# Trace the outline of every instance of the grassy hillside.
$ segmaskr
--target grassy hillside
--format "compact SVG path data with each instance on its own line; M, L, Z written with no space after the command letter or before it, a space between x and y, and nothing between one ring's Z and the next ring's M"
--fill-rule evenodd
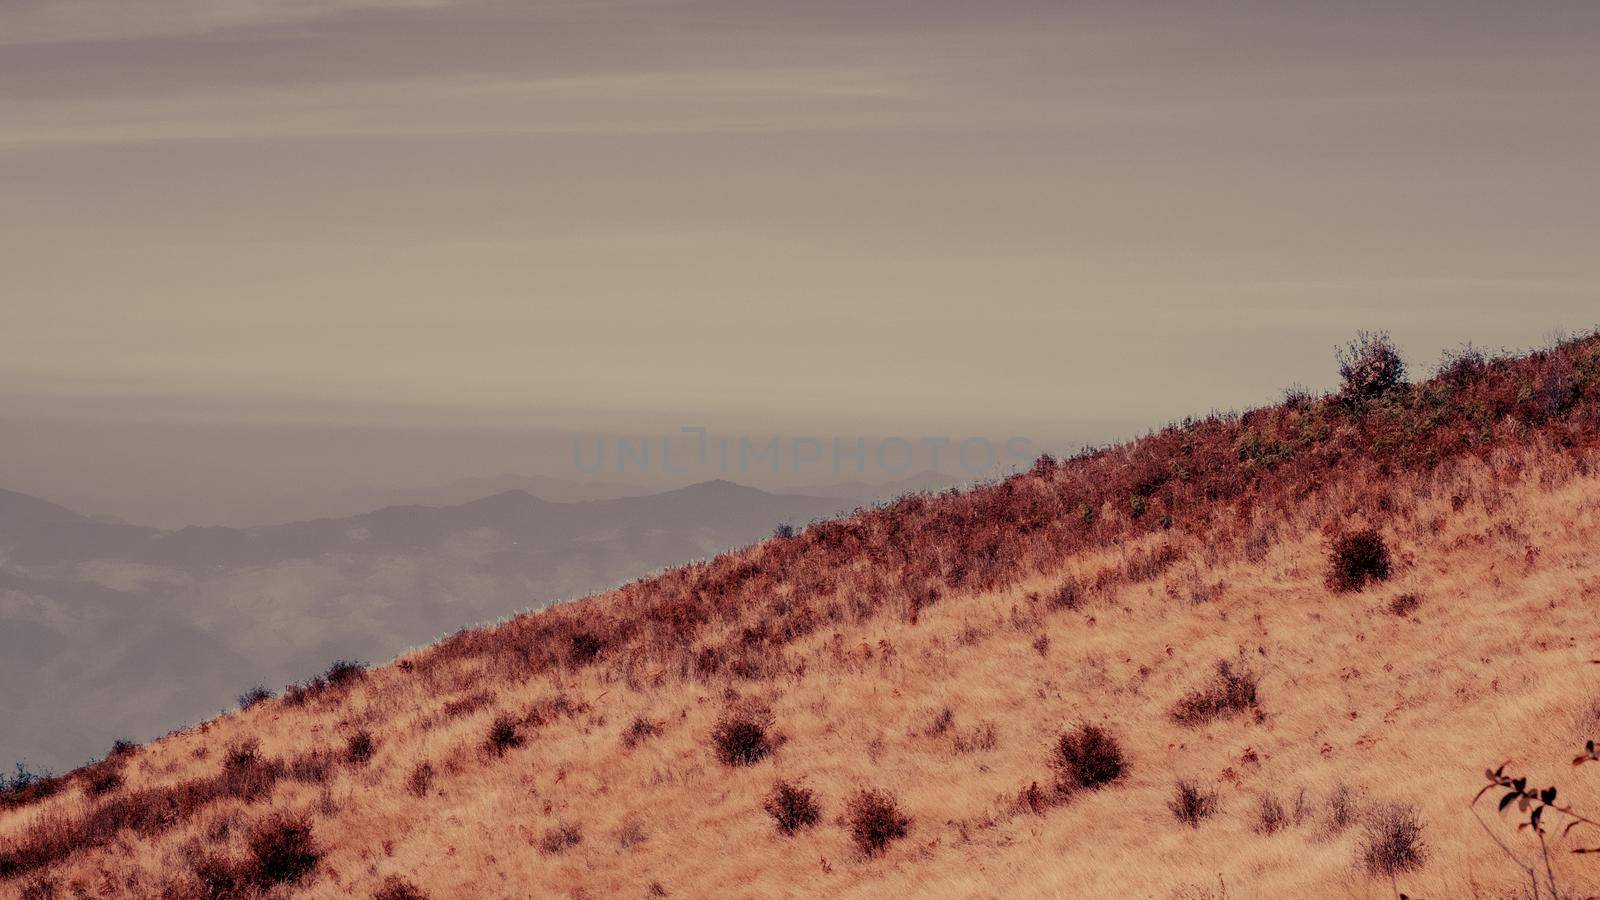
M1600 339L1591 337L1514 360L1464 354L1419 386L1400 383L1377 347L1356 348L1343 393L1194 422L967 492L915 497L481 631L466 632L376 670L343 668L241 711L60 778L0 794L0 890L44 896L665 896L1498 897L1600 893L1600 860L1567 851L1600 843L1600 835L1548 811L1548 872L1536 833L1495 810L1503 790L1470 807L1489 767L1561 787L1559 805L1600 814L1600 767L1571 764L1600 728L1600 554Z

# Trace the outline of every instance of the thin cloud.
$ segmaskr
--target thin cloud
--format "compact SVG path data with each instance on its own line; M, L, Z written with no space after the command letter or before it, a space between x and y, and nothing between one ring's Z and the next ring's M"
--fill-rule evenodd
M139 0L25 0L0 6L0 45L110 41L203 34L230 29L317 19L361 10L376 9L415 9L449 5L455 0Z

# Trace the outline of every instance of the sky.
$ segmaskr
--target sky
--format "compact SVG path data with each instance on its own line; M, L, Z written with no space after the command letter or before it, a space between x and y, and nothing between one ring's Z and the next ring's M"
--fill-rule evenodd
M1188 415L1272 401L1287 385L1332 386L1332 347L1362 329L1388 329L1421 373L1452 345L1525 347L1599 324L1600 3L1461 0L1366 2L925 2L712 0L0 0L0 440L0 486L43 492L122 515L229 520L229 507L296 485L311 492L358 482L420 482L532 469L577 477L562 444L577 436L673 434L690 425L730 434L1028 436L1044 447L1117 438Z

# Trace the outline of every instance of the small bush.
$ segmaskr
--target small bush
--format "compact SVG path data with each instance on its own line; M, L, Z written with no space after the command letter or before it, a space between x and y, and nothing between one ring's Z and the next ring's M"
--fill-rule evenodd
M264 686L258 684L240 695L238 699L239 710L247 710L273 697L273 692Z
M336 761L333 751L327 748L321 748L293 757L289 765L290 776L301 783L318 784L326 782L333 771Z
M931 716L928 724L923 730L923 734L930 737L942 736L951 731L955 724L955 715L953 709L946 707Z
M360 661L340 659L332 663L323 677L329 686L340 687L347 686L363 679L366 675L366 664Z
M1382 807L1370 814L1360 848L1360 858L1369 874L1392 877L1418 868L1425 862L1428 852L1423 837L1423 826L1414 807L1396 804Z
M631 749L646 740L660 735L663 730L661 724L642 716L637 716L633 721L624 731L622 737L622 743L625 748Z
M620 849L631 849L648 841L649 835L641 821L635 818L629 818L616 831L614 836Z
M1085 598L1085 589L1082 583L1075 578L1067 577L1049 596L1049 607L1054 610L1075 610L1081 607Z
M347 742L344 757L346 762L354 766L362 766L368 763L376 752L376 743L370 732L364 729L351 736Z
M314 869L322 855L315 841L310 822L305 819L280 814L260 825L250 836L249 843L254 879L257 883L266 885L293 882Z
M425 761L418 764L412 771L408 778L407 787L410 793L419 798L426 796L433 782L435 775L435 770L431 763Z
M885 851L889 844L907 836L912 821L899 809L894 797L889 793L879 790L866 790L857 794L851 801L848 808L848 819L853 840L865 856L876 856Z
M1273 834L1288 826L1290 819L1282 804L1274 794L1266 793L1259 797L1253 829L1259 833L1267 835Z
M85 785L85 790L89 796L98 797L116 790L122 786L124 782L123 776L117 769L108 767L95 770Z
M573 633L569 638L568 657L568 664L574 667L584 666L594 661L604 649L605 645L602 637L590 632L582 631Z
M398 876L390 875L384 881L377 891L373 895L372 900L428 900L428 896L419 888L410 882Z
M111 750L107 757L113 759L128 756L135 753L140 749L140 745L133 741L126 739L116 739L113 743Z
M1331 589L1341 593L1358 591L1370 583L1386 581L1391 575L1391 559L1386 543L1377 531L1369 529L1340 536L1334 543L1330 555L1330 569L1327 581Z
M1177 820L1196 829L1201 822L1215 813L1218 795L1215 791L1207 791L1189 782L1180 780L1176 785L1173 798L1168 801L1168 806Z
M496 756L501 756L508 750L522 745L524 740L518 729L518 725L515 719L509 715L501 715L495 719L490 728L486 740L486 748Z
M766 714L747 711L734 711L725 714L717 723L711 735L717 759L725 765L736 767L753 765L770 754L774 747L769 733L772 723Z
M1406 369L1405 363L1393 346L1388 333L1361 331L1353 342L1338 351L1337 356L1342 384L1341 396L1348 402L1359 402L1375 399L1391 392L1405 383Z
M1085 723L1074 730L1060 735L1054 764L1058 770L1058 786L1061 790L1094 789L1113 783L1126 773L1127 763L1119 743L1110 733L1096 725Z
M1447 383L1459 387L1468 385L1478 382L1488 373L1489 358L1479 349L1467 344L1457 350L1446 350L1436 371L1437 375Z
M773 537L780 540L786 540L794 537L796 533L794 526L788 523L781 523L774 528Z
M223 856L202 852L190 860L189 865L191 874L197 884L199 897L220 898L243 897L252 895L251 873L244 867Z
M1327 827L1329 832L1335 834L1341 833L1355 823L1358 817L1358 804L1354 793L1347 785L1339 784L1332 790L1327 801Z
M441 709L446 717L455 718L470 714L491 704L493 700L492 695L485 691L481 691L446 702Z
M1421 597L1414 593L1403 593L1393 598L1390 602L1388 608L1392 614L1401 617L1410 616L1421 604Z
M1202 688L1180 699L1171 711L1171 718L1179 724L1194 727L1218 718L1231 716L1255 707L1258 701L1258 676L1245 668L1235 670L1227 660L1218 660L1212 681Z
M814 825L820 820L820 809L811 790L786 781L778 781L762 807L774 820L779 830L786 835L792 835L803 829Z
M572 847L581 844L583 837L580 829L576 826L569 823L559 823L546 830L539 843L540 850L546 854L553 855L561 854Z

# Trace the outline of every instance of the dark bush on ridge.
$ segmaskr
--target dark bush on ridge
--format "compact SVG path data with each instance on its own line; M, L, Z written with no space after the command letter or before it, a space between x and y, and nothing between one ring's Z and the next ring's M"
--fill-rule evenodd
M1058 788L1064 792L1079 789L1096 789L1114 782L1122 777L1128 766L1120 745L1110 733L1096 725L1086 723L1073 730L1062 734L1057 745L1054 763L1058 771Z
M711 736L717 758L725 765L736 767L753 765L770 754L774 748L769 733L772 724L770 717L762 713L747 711L732 711L723 715L716 724Z
M1395 349L1387 333L1362 331L1353 342L1339 350L1337 355L1342 383L1342 396L1348 401L1358 402L1381 397L1405 383L1406 368L1403 360Z
M1243 667L1236 671L1227 660L1218 660L1213 680L1204 687L1180 699L1171 712L1172 719L1179 724L1194 727L1217 718L1231 716L1257 705L1258 676Z
M258 826L250 836L249 847L253 863L253 880L262 885L294 882L315 868L322 855L315 841L310 822L305 819L281 814Z
M240 710L247 710L262 702L272 698L273 693L263 685L258 684L239 696L238 703Z
M1391 561L1389 551L1383 538L1376 530L1366 529L1341 536L1335 541L1330 554L1330 569L1327 581L1330 588L1340 593L1358 591L1371 583L1386 581L1391 575Z
M359 661L339 659L332 663L323 677L329 685L337 687L346 686L362 679L366 676L366 663Z
M1193 828L1198 828L1200 822L1214 814L1216 808L1218 796L1215 791L1206 791L1190 782L1181 780L1176 784L1173 798L1168 801L1168 806L1177 820Z
M803 828L814 826L820 820L820 810L812 791L801 786L785 781L778 781L762 807L773 817L779 830L786 835L793 835Z

